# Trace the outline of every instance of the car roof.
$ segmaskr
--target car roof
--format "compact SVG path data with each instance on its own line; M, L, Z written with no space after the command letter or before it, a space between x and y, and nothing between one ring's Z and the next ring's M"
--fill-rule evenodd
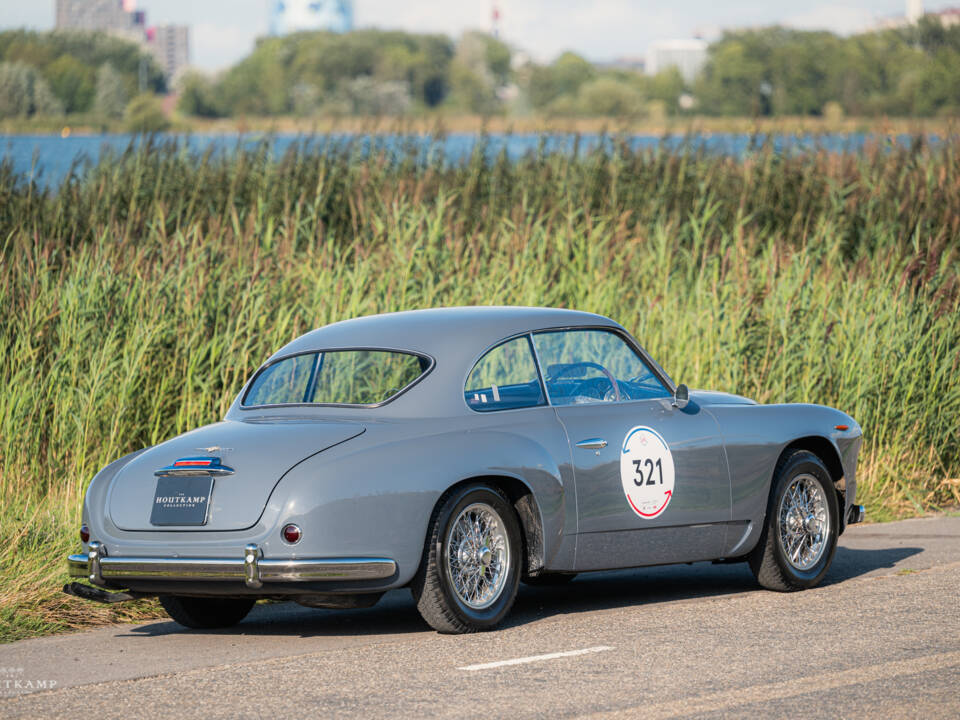
M386 313L341 321L311 331L289 343L274 354L270 359L304 352L342 348L374 347L413 351L431 356L439 361L452 362L460 358L471 364L478 353L505 338L526 332L551 328L594 326L621 328L617 323L601 315L568 309L503 306L465 306Z

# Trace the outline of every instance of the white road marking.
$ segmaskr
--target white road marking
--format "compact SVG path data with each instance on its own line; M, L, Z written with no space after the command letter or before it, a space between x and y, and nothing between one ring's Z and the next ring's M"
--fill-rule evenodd
M561 658L571 657L612 650L615 648L609 646L595 646L589 648L531 656L459 667L458 669L464 671L476 671L536 662Z

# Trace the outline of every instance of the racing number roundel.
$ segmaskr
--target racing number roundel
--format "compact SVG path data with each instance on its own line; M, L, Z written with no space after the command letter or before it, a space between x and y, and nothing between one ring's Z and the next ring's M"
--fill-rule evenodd
M672 453L661 435L651 428L639 425L628 432L623 443L620 461L620 470L622 486L628 502L635 513L642 518L649 519L656 517L663 513L670 502L674 489L675 472Z

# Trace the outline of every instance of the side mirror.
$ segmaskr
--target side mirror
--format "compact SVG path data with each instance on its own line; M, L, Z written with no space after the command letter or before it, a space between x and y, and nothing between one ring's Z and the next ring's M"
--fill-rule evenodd
M672 404L675 407L682 410L689 404L689 390L685 384L681 384L676 387Z

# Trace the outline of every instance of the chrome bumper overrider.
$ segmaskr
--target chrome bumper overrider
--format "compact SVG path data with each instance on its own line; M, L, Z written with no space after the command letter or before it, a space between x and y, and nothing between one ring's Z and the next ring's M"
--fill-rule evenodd
M89 553L70 555L67 560L70 577L85 579L96 585L103 585L110 581L120 584L128 580L242 581L250 588L261 588L264 582L300 582L385 579L395 575L396 561L384 558L346 558L286 560L280 559L264 559L259 548L252 544L245 546L243 557L227 558L109 557L105 548L101 543L94 541L89 544Z

